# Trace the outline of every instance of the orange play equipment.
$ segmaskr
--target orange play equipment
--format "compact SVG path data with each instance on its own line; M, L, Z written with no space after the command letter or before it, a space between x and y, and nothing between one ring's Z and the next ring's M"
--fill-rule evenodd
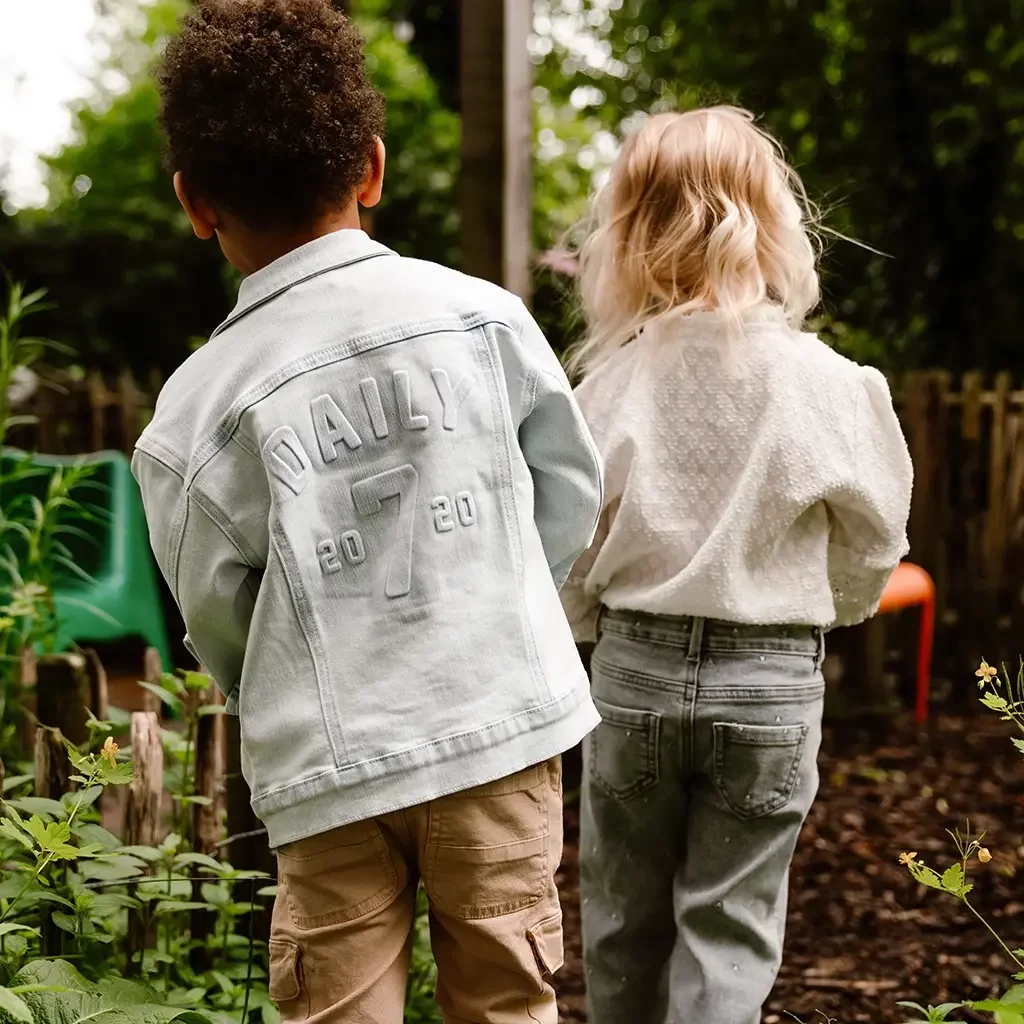
M878 614L894 613L915 606L920 606L920 623L917 665L917 682L915 716L918 723L926 721L928 713L930 678L935 616L935 586L931 577L923 568L908 562L903 562L897 567L883 593Z

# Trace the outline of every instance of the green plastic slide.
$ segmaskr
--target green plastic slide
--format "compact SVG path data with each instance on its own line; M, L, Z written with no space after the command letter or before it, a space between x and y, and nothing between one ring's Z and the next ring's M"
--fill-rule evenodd
M65 650L77 643L107 643L137 637L159 652L165 669L172 665L155 564L150 547L140 495L127 458L120 452L103 452L85 456L32 455L30 465L50 470L84 463L93 467L93 472L72 496L101 511L97 515L72 521L82 535L62 536L84 578L64 568L57 576L54 591L59 627L56 650ZM19 477L4 484L3 505L22 491L44 500L50 474L44 473ZM5 474L27 458L24 454L6 450L0 460L0 473Z

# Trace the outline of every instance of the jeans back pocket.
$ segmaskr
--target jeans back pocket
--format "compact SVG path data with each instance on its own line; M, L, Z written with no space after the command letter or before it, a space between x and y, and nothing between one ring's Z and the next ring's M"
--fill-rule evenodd
M611 795L621 800L627 800L637 797L657 784L659 776L659 717L653 713L613 706L595 697L595 703L603 719L589 740L589 769L595 783Z
M781 809L791 800L799 775L800 766L809 729L805 724L766 726L716 722L714 726L714 784L719 794L734 814L745 819L763 817Z

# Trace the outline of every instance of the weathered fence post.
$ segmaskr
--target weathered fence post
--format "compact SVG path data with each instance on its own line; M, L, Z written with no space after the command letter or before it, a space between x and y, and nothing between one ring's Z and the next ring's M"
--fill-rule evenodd
M146 649L144 657L144 681L160 687L163 673L163 668L159 652L151 647ZM155 713L159 716L161 714L162 706L160 698L149 690L143 689L143 708L147 711Z
M986 582L990 593L997 592L1002 578L1007 528L1005 512L1006 506L1005 496L1007 467L1007 408L1011 385L1010 375L1004 372L997 375L993 397L989 460L988 503L984 537L984 565Z
M208 800L209 804L196 804L193 811L193 833L197 852L212 856L216 853L221 836L224 804L225 743L225 715L218 713L202 715L198 720L196 738L195 785L196 795ZM202 703L220 707L223 703L223 697L216 685L211 685Z
M108 682L106 672L96 651L91 649L84 651L85 663L85 670L89 688L89 709L98 721L106 721L109 711Z
M193 833L196 851L211 856L216 856L221 838L224 802L225 742L225 715L217 713L201 716L198 721L196 737L195 784L196 795L205 798L210 803L195 805L193 811ZM194 944L190 957L193 970L202 971L210 966L204 941L214 931L216 923L215 915L208 911L196 909L191 912L190 929ZM223 705L223 697L216 685L211 685L200 704ZM193 883L193 902L202 902L201 888L205 877L196 873Z
M160 840L161 805L163 790L163 751L158 714L149 710L131 714L130 745L136 774L128 789L125 830L125 844L131 846L156 846ZM142 972L142 952L150 943L149 913L144 907L139 911L129 911L128 957L127 974L137 976Z
M40 657L36 665L36 715L40 724L59 730L66 739L76 745L83 745L89 738L88 719L89 684L86 675L86 661L81 654L52 654Z
M59 801L63 795L71 789L70 775L71 766L64 740L58 729L41 726L36 729L34 748L34 792L36 796Z
M241 750L239 722L237 716L227 716L225 724L227 749L227 825L229 841L227 848L227 860L237 869L261 871L276 879L276 859L270 850L266 833L251 807L251 795L241 771ZM270 921L268 913L256 918L256 937L265 941L269 938ZM243 895L240 891L236 898L240 900L248 900L251 888L247 881Z
M984 474L982 444L982 425L984 378L980 372L971 372L964 375L961 386L961 407L960 428L961 440L959 484L960 500L959 517L963 549L960 571L950 575L949 606L956 610L958 637L968 664L981 659L984 648L980 630L984 610L972 588L983 571L984 492L983 487Z

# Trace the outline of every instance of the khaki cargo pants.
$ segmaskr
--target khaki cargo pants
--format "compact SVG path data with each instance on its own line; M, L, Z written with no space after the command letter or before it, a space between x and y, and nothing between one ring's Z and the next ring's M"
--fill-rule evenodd
M429 899L431 940L438 969L437 1001L447 1023L556 1024L557 1012L552 976L562 965L562 918L554 876L562 855L561 761L557 759L499 781L285 846L278 850L279 888L272 921L270 991L281 1008L282 1024L401 1024L410 962L417 887L421 879Z

